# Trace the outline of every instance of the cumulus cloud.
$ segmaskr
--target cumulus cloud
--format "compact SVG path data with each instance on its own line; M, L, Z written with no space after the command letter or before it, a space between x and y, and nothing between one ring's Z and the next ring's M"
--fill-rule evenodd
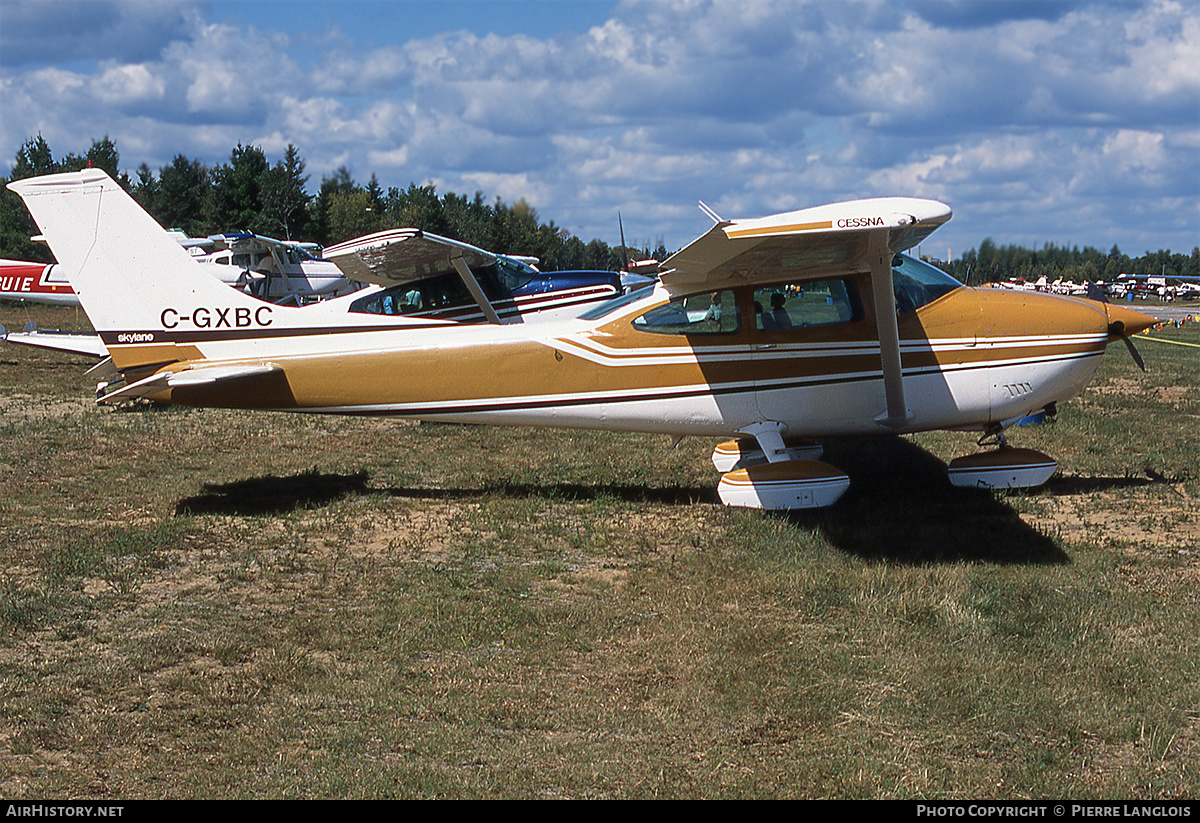
M33 65L65 64L83 60L110 60L136 62L154 59L169 42L188 36L199 23L205 4L199 0L56 0L52 3L41 0L5 0L0 12L0 65L6 68Z
M573 32L506 35L457 30L415 40L376 31L369 47L333 26L317 37L202 19L203 6L183 0L56 3L79 16L56 29L34 14L40 3L8 2L3 9L0 140L14 149L38 130L60 151L85 149L91 138L110 133L128 162L162 165L177 153L222 163L235 142L257 142L271 153L295 142L316 177L345 164L361 179L376 171L385 186L434 181L445 189L527 200L544 216L588 237L611 234L616 209L664 233L668 246L685 242L705 227L694 202L701 197L728 216L748 216L852 197L899 193L944 198L957 216L940 234L964 249L984 236L1055 231L1054 241L1106 244L1139 235L1120 215L1133 197L1185 203L1200 187L1196 146L1200 125L1200 11L1182 2L965 2L961 0L856 0L835 4L808 0L625 0L598 26ZM1179 248L1195 243L1195 204L1165 222ZM141 26L141 46L104 41L121 26ZM56 48L65 57L43 63L28 55Z

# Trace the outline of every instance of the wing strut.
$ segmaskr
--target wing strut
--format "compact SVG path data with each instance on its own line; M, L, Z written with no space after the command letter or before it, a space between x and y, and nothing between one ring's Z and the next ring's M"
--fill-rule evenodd
M501 322L493 307L487 299L481 287L465 261L462 253L458 252L450 257L451 262L478 305L490 323L497 324Z
M893 256L888 244L889 231L871 231L868 240L868 259L870 267L887 407L886 415L881 415L875 419L882 427L896 429L906 424L912 417L906 405L904 390L895 299L891 263Z

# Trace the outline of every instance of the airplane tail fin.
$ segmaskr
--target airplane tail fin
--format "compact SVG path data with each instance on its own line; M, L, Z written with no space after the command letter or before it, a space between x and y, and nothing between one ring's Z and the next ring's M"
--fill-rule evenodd
M139 204L102 170L91 168L77 172L56 174L16 181L7 186L23 199L59 263L67 273L88 317L110 349L118 334L143 335L140 339L153 339L164 331L163 311L186 306L247 306L251 310L263 304L228 287L206 272Z

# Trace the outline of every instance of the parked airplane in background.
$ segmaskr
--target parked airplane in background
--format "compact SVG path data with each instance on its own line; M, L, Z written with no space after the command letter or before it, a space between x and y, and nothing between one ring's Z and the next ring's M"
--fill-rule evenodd
M1118 281L1125 292L1144 299L1153 295L1165 301L1172 301L1178 299L1190 300L1200 297L1200 276L1184 275L1144 275L1123 273L1118 276Z
M61 267L52 264L0 259L0 299L67 305L79 305L79 301Z
M192 249L192 253L224 282L255 296L273 303L297 305L350 293L361 288L361 284L348 280L335 264L320 256L320 248L315 244L278 240L248 232L215 234L203 239L183 238L180 244Z
M168 233L199 262L224 283L271 302L297 305L358 290L362 284L348 280L335 264L319 257L319 247L313 244L277 240L248 232L219 234L193 239L177 229ZM71 305L80 305L67 274L59 265L0 260L0 299Z
M1093 376L1107 345L1155 324L1154 319L1122 307L1045 294L966 288L938 270L902 255L952 216L944 203L908 198L882 198L830 205L751 220L719 220L709 231L665 261L658 284L599 304L572 319L503 322L468 278L469 259L454 248L444 253L489 322L468 323L442 318L363 313L351 323L328 302L298 309L268 304L215 282L103 171L90 170L11 182L63 263L111 357L110 378L98 386L98 403L139 398L184 405L404 417L435 421L596 429L737 438L717 447L718 493L726 504L776 509L824 506L834 502L850 483L843 471L807 457L793 439L945 429L981 431L1001 447L951 462L951 479L962 485L1017 486L1043 483L1057 466L1049 456L1003 444L1003 430L1033 411L1049 408L1078 394Z
M993 287L1013 290L1036 291L1075 296L1090 296L1098 291L1107 297L1122 299L1131 295L1135 298L1144 299L1155 296L1167 302L1177 299L1194 299L1200 296L1200 276L1180 275L1135 275L1122 273L1115 281L1107 282L1102 280L1079 283L1059 278L1050 283L1044 274L1035 283L1020 278L1013 278L992 284Z
M588 304L620 295L629 276L607 271L541 272L529 264L537 259L502 255L411 227L383 231L331 247L325 253L350 279L376 285L355 297L348 305L349 312L419 319L438 319L462 322L521 322L535 315L540 319L579 313Z
M323 314L343 314L343 324L363 322L361 315L403 316L413 319L448 319L465 322L501 319L512 322L578 314L589 305L655 281L648 276L604 271L541 272L531 265L537 258L500 255L470 245L414 229L394 229L354 240L329 248L326 259L312 261L328 270L309 269L301 275L246 281L246 271L239 278L221 277L227 285L250 285L244 292L272 303L305 305L325 288L331 293L350 285L354 288L341 297L326 296ZM217 235L203 239L188 238L173 229L168 233L210 274L224 275L248 264L266 270L254 249L272 248L255 235ZM0 338L14 343L102 357L108 353L97 335L41 330L32 321L20 332L0 332ZM289 245L280 243L274 250L276 257ZM70 300L78 304L79 298L70 290Z

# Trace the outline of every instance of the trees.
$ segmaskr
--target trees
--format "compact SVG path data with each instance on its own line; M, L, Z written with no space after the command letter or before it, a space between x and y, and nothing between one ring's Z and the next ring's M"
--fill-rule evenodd
M262 201L265 213L277 226L270 233L281 233L284 239L306 236L312 223L309 207L313 197L306 192L308 177L305 173L305 162L300 158L299 151L293 144L289 144L281 161L277 162L264 177L262 188Z
M183 154L177 154L170 166L163 167L160 172L152 202L147 208L160 224L167 228L180 228L192 236L205 236L212 231L204 215L204 208L210 189L210 174L199 160L188 160Z
M325 246L388 228L415 227L501 253L536 256L543 270L583 269L614 270L623 266L620 250L598 239L586 242L539 216L533 205L522 199L510 205L497 198L489 202L481 191L470 195L438 192L430 183L385 188L373 173L365 185L357 183L346 165L323 178L317 195L310 194L305 162L296 146L289 143L282 158L272 165L261 147L240 143L231 150L229 161L214 169L180 154L156 173L143 162L132 179L119 169L120 154L109 136L95 141L84 155L69 154L56 161L46 140L40 134L25 141L15 155L9 180L94 165L113 175L165 228L180 228L195 237L222 231L248 230L284 239L314 241ZM1041 248L1001 245L989 238L942 268L971 285L1015 277L1113 280L1120 273L1200 274L1200 246L1187 255L1162 251L1131 258L1114 245L1107 254L1097 249L1043 244ZM49 261L48 249L28 239L37 230L18 197L0 188L0 256ZM629 248L629 257L665 259L667 252L660 241L658 249Z
M28 138L17 151L9 178L0 178L0 255L15 259L49 262L53 259L45 246L30 239L38 230L18 197L5 187L8 181L65 171L74 171L90 166L103 169L123 186L129 189L129 179L119 171L119 155L115 143L106 135L103 139L94 141L84 157L69 153L59 161L55 161L49 145L40 133L35 137Z
M60 170L53 160L51 149L40 133L35 137L27 139L18 150L9 180L18 180L53 173Z
M492 251L538 257L543 269L583 268L613 270L621 265L619 253L598 239L585 244L551 222L543 223L534 207L523 199L509 206L498 198L489 203L478 190L473 196L450 193L439 195L433 185L410 183L406 188L392 187L386 191L374 173L365 186L357 183L345 165L323 180L316 196L309 193L305 162L296 146L289 144L282 159L271 165L261 147L238 143L231 151L229 161L213 169L180 153L156 173L144 162L131 178L120 170L116 143L107 136L94 142L85 155L70 154L56 162L46 141L39 135L24 141L15 158L11 179L95 166L109 172L164 227L181 229L191 236L205 236L217 232L245 230L291 240L306 240L328 245L387 228L412 227L457 239ZM6 190L0 193L0 251L12 257L49 260L48 250L27 240L37 230L18 198ZM649 256L650 250L630 250L637 257Z
M212 172L212 183L205 205L206 222L213 231L249 231L268 234L269 220L265 215L262 196L263 182L269 168L264 152L258 146L239 144L231 152L230 162Z

